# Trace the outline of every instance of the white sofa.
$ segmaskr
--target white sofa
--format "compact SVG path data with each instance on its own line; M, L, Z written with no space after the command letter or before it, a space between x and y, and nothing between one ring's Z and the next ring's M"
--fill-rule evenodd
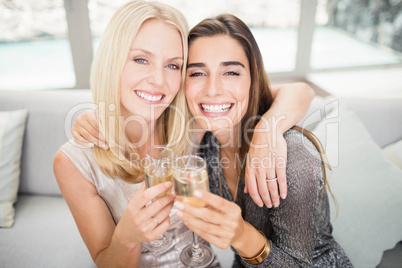
M21 172L18 199L15 205L15 224L10 228L0 228L0 267L9 268L20 267L95 267L81 238L67 206L61 195L53 174L52 165L54 154L62 144L71 138L70 130L72 119L83 110L91 106L90 90L17 91L0 91L0 111L23 109L29 110L22 150ZM359 170L360 166L349 166L343 163L342 157L348 157L351 153L343 150L344 126L348 128L357 126L355 122L343 123L340 119L339 124L338 138L340 142L339 163L334 169L330 182L340 206L338 219L334 223L335 237L344 248L356 267L375 267L379 262L384 250L392 248L397 242L402 240L402 217L400 213L391 209L402 207L402 172L388 160L381 160L380 165L391 169L392 176L400 176L401 183L393 181L387 183L388 178L380 177L375 181L376 185L364 185L364 178L342 180L345 169L355 176L354 169ZM376 153L381 152L380 148L402 138L402 101L345 100L340 103L348 103L355 111L362 127L366 126L375 141L370 145ZM321 129L317 135L326 140L325 132L330 124L311 124L317 113L317 107L328 107L329 100L316 98L310 110L310 114L304 122L311 128L316 127ZM231 267L232 254L229 250L218 252L223 267ZM350 118L350 114L340 109L335 119ZM378 201L375 207L365 201L371 198ZM367 137L353 130L352 136ZM329 115L329 110L321 109L322 115ZM360 226L361 220L367 220L366 226ZM400 224L398 233L394 224ZM382 224L372 228L377 221ZM383 212L378 215L381 219L376 219L376 213ZM364 231L371 227L371 232ZM379 239L375 234L382 234ZM373 247L376 243L380 248ZM354 141L360 143L360 138ZM367 232L362 234L359 230Z

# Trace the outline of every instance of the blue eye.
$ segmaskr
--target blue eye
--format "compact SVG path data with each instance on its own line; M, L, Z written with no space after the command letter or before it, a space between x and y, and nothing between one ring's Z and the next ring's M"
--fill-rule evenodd
M135 62L142 64L146 64L148 62L144 59L140 58L138 59L134 59Z
M171 69L178 70L180 70L180 67L177 65L173 64L169 64L167 67Z

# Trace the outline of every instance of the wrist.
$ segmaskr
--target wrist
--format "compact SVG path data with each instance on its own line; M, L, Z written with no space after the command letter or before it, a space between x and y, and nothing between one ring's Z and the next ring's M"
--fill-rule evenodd
M247 229L246 231L247 226L246 221L243 220L242 225L242 230L241 232L236 239L232 242L231 246L237 250L242 248L244 244L244 234L247 234Z
M113 235L111 241L110 246L118 248L123 251L129 253L130 253L134 252L138 250L141 251L141 243L139 242L134 242L126 241L125 236L120 236L117 231L117 227L116 230Z
M267 240L261 233L250 224L244 220L244 229L242 233L237 240L232 243L232 247L239 253L242 258L253 257L259 254L265 246Z
M263 115L261 119L258 123L256 127L257 128L262 129L266 129L271 135L274 133L281 135L283 135L289 128L290 127L286 125L286 118L285 114L280 116L275 114L268 113Z

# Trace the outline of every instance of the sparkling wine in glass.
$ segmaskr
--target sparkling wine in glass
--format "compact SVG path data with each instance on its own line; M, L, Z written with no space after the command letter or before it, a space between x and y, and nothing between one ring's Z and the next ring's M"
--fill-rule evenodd
M173 175L172 175L175 156L174 151L166 147L153 147L147 151L147 154L145 158L142 162L142 165L144 169L146 187L148 188L164 182L170 181L173 185ZM167 231L157 239L153 241L147 242L142 243L143 246L150 251L156 253L161 253L166 251L173 246L173 240L171 235ZM157 196L154 200L163 196L170 192L172 190L169 190Z
M205 207L205 202L200 200L193 196L193 192L198 189L206 191L209 191L209 181L205 162L201 157L190 155L192 156L183 156L176 159L173 171L175 192L177 200L184 202L196 207ZM180 258L183 264L190 267L205 267L212 263L214 259L214 254L211 248L205 245L198 243L198 237L193 231L193 243L183 249L180 255Z

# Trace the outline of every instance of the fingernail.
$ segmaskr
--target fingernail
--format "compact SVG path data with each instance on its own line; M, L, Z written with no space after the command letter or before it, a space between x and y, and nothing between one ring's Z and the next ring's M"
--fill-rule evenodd
M278 207L279 205L278 201L277 203L276 201L274 204L275 207Z
M268 207L266 208L272 208L272 204L265 205Z
M259 208L260 207L263 207L263 203L258 203Z
M172 183L171 185L171 182L165 182L164 185L166 187L171 187Z
M283 200L284 199L286 198L286 194L282 194L281 196Z
M177 216L181 218L183 215L183 214L180 210L176 210L175 213Z
M102 144L102 148L104 149L108 149L108 146L106 144Z
M203 197L202 196L202 192L198 190L195 190L193 193L194 197L199 198Z
M88 145L90 148L94 147L94 144L92 143L88 143Z
M183 210L184 208L184 204L182 202L176 201L178 202L175 202L174 206L178 209Z

